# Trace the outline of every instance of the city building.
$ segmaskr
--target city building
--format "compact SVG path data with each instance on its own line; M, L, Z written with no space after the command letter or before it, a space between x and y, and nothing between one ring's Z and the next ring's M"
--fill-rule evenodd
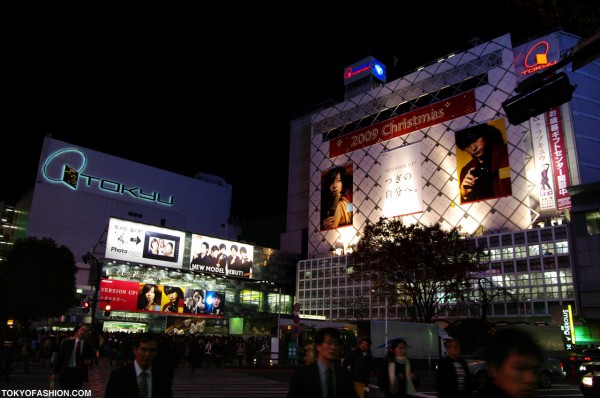
M20 237L48 237L72 250L77 263L76 285L83 303L91 303L91 315L77 306L60 319L49 319L49 324L40 326L65 327L82 322L102 321L106 330L149 330L174 333L271 334L281 313L292 313L293 273L289 272L299 257L241 241L241 228L230 221L232 187L220 177L199 173L193 178L180 175L46 137L44 141L35 187L14 206L2 206L2 247L9 246ZM195 291L203 296L202 309L186 310L184 304L190 302ZM153 286L154 303L141 308L137 300L141 302L149 286ZM212 252L214 263L195 260L205 246ZM169 296L173 291L178 296L175 304L171 303ZM110 301L111 312L102 311ZM220 304L212 309L215 296Z
M332 321L366 319L407 319L400 308L373 301L370 285L355 285L348 278L348 253L354 249L363 225L381 218L402 217L406 223L441 224L443 228L459 227L491 255L487 271L482 275L514 293L514 301L495 300L490 311L492 321L562 323L565 311L571 309L580 342L600 344L598 287L599 278L597 185L600 181L600 120L600 68L597 60L574 71L570 64L560 68L563 89L570 90L567 80L576 87L570 101L551 105L521 123L511 125L503 105L514 96L519 82L555 66L580 42L579 38L560 30L526 42L514 45L509 34L442 57L391 82L376 76L371 58L347 67L343 77L352 76L343 101L298 118L291 123L287 227L281 239L281 250L300 253L304 259L297 264L296 296L303 315L320 316ZM440 319L450 320L481 315L471 307L439 314ZM484 160L481 140L488 141L485 150L494 155ZM591 226L575 225L578 220Z

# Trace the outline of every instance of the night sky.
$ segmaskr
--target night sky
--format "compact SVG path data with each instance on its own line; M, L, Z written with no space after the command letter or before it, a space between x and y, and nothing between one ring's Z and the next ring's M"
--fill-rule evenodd
M3 117L0 189L0 200L14 201L33 185L44 135L191 177L198 171L224 177L233 187L232 214L246 220L286 214L289 139L289 122L329 99L343 99L343 68L370 55L387 64L389 81L451 52L467 48L469 39L476 35L485 41L511 32L515 43L546 31L533 14L498 6L493 17L476 9L457 9L435 3L419 2L420 6L404 6L395 10L374 9L371 5L345 12L325 14L316 9L273 18L237 20L229 15L191 14L182 9L175 13L155 9L152 18L136 13L106 13L105 19L86 13L79 18L63 17L46 18L43 12L19 15L15 30L5 39L8 45L3 55L5 112ZM486 6L501 5L504 1L490 1ZM252 10L253 15L260 15L262 10ZM470 13L482 15L474 20Z

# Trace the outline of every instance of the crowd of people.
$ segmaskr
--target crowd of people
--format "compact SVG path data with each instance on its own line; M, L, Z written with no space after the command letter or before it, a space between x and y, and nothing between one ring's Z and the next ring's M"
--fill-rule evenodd
M163 393L159 396L168 396L172 386L161 380L172 380L175 369L184 364L193 372L201 367L248 366L262 364L260 353L269 353L270 336L243 337L226 335L171 335L165 334L91 331L89 325L81 325L70 332L37 330L29 330L19 334L13 329L6 329L0 335L2 344L0 353L2 376L7 382L15 366L22 365L25 374L32 364L50 368L50 380L60 382L60 388L80 389L87 380L87 368L98 364L99 359L104 358L117 370L112 371L106 397L121 397L123 393L118 387L124 379L138 377L138 383L145 388L146 377L160 376L161 383L149 383ZM358 346L344 358L341 357L341 339L338 329L328 327L318 330L314 339L315 361L296 367L290 385L288 397L321 396L325 398L368 398L371 378L377 377L379 387L387 398L409 397L417 395L421 379L409 360L407 341L400 339L392 340L383 360L376 360L371 353L371 340L367 337L360 338ZM517 398L532 396L537 386L539 369L544 359L541 350L533 338L524 331L514 328L497 330L490 346L487 361L489 382L475 393L468 368L461 354L459 341L447 339L444 343L447 353L438 363L435 379L438 398L500 397ZM140 374L144 380L140 383Z

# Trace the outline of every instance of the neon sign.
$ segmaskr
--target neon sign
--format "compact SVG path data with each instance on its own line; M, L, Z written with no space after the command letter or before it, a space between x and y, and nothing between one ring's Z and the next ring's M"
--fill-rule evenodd
M540 41L532 46L527 53L523 61L523 64L526 69L521 71L521 75L527 75L532 74L539 71L547 68L557 63L556 59L552 61L548 61L549 43L546 41Z
M344 77L344 84L346 85L359 80L369 74L373 76L382 82L386 82L386 69L384 64L372 57L368 57L345 68L343 73Z
M87 156L81 150L72 148L65 148L57 151L48 157L45 161L42 168L42 173L45 179L52 183L61 183L74 190L77 190L82 187L93 189L94 188L106 193L128 195L137 199L167 205L173 205L173 197L169 196L168 200L163 200L160 192L144 192L143 188L126 186L126 184L111 180L82 173L87 165ZM57 169L63 173L56 176L50 175L56 173Z

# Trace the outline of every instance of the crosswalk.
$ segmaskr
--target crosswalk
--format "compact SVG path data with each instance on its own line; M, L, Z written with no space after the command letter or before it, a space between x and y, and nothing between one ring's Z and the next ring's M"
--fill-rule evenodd
M173 382L173 392L175 398L286 398L289 388L289 382L275 380L239 372L234 369L222 368L196 369L193 374L189 368L180 368L176 370ZM92 390L92 397L104 397L104 390L111 370L116 368L103 365L90 369L90 380L86 387Z

